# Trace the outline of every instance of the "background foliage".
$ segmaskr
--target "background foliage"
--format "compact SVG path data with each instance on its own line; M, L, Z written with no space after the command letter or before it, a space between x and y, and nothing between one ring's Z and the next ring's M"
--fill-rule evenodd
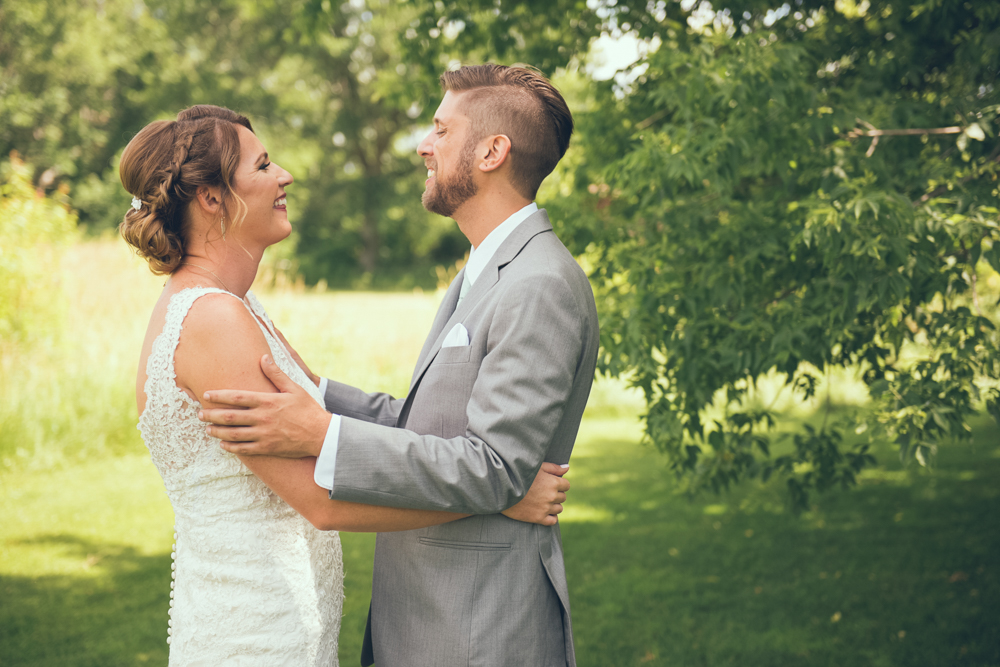
M199 101L221 104L249 113L270 149L299 180L290 190L298 243L277 251L275 265L313 282L345 286L432 286L467 249L451 221L428 215L418 204L424 170L413 150L438 101L438 73L463 61L529 62L555 78L572 104L579 129L569 154L539 195L564 240L591 271L602 319L602 372L627 378L646 394L646 433L689 489L722 488L747 477L784 476L794 505L805 507L810 490L854 483L876 441L894 442L904 459L929 464L940 445L968 436L968 416L984 406L996 415L1000 361L996 328L1000 259L998 212L1000 4L950 0L798 0L776 6L759 0L603 2L590 1L275 0L146 0L6 0L0 8L0 156L17 150L27 165L8 161L7 173L27 170L36 189L70 205L91 233L114 227L128 200L115 175L116 158L129 138L147 122ZM639 60L608 81L594 81L586 61L594 40L607 35L632 38L639 46ZM823 403L823 419L789 435L775 428L775 411L787 403ZM859 409L841 410L826 388L836 373L854 374L866 390Z
M58 335L60 328L62 297L57 272L51 271L51 267L58 264L64 250L74 238L76 230L76 216L66 204L64 190L55 198L38 196L32 186L28 166L13 154L11 160L0 168L0 235L0 346L29 343L47 336Z
M794 505L805 507L809 490L852 485L859 470L872 463L870 443L886 439L897 444L903 459L929 463L940 444L969 436L968 417L983 405L1000 417L996 381L1000 376L994 285L983 299L981 279L1000 269L998 210L997 74L1000 63L1000 7L994 3L841 2L803 2L773 7L757 2L720 3L685 15L674 3L611 11L611 20L660 45L630 70L630 82L609 83L592 96L593 112L582 115L581 150L572 178L576 196L568 198L560 219L577 221L572 236L578 250L590 250L599 299L603 306L603 368L612 374L629 373L648 399L647 434L691 487L723 488L747 476L785 475ZM775 438L773 410L762 400L757 381L768 374L805 400L814 397L820 377L838 368L855 370L873 399L866 410L834 415L790 438ZM879 134L898 129L911 133L901 136Z

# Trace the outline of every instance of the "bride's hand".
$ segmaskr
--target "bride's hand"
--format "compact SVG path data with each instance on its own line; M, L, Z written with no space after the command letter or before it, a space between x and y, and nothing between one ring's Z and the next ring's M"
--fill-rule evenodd
M562 477L568 470L568 464L564 467L554 463L543 463L530 489L520 502L503 512L505 516L520 521L550 526L558 523L557 515L563 511L563 504L566 499L566 493L570 487L570 482Z

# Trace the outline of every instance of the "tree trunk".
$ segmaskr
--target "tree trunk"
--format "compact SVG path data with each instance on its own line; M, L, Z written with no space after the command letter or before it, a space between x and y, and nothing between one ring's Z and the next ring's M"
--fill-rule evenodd
M363 272L373 273L377 267L380 248L380 238L378 230L378 217L374 193L367 193L363 224L360 233L363 245L360 253L359 260Z

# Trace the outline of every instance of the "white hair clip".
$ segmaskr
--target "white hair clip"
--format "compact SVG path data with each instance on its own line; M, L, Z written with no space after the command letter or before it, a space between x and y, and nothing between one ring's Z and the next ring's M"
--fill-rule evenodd
M131 205L133 209L137 211L141 209L142 205L142 201L136 197L132 196Z

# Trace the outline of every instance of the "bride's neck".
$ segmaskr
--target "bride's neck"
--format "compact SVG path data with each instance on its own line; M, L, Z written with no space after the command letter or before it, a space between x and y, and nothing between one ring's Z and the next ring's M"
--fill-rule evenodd
M244 297L255 279L260 260L260 256L227 241L188 249L180 266L188 270L193 275L210 281L217 286L242 298Z

